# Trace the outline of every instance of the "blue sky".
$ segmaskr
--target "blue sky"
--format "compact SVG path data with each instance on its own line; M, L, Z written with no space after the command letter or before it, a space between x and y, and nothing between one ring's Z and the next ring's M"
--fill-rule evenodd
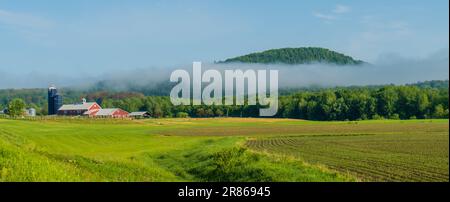
M211 62L248 53L272 48L314 46L329 48L369 62L380 60L386 54L393 54L408 58L423 58L442 50L448 50L449 36L449 13L447 0L415 1L411 0L343 1L326 0L316 1L285 0L277 1L234 1L228 0L216 1L212 0L204 1L143 1L85 0L69 1L47 0L32 1L26 0L0 0L0 73L14 73L18 74L48 71L64 74L100 74L111 71L151 67L177 66L189 64L193 61Z

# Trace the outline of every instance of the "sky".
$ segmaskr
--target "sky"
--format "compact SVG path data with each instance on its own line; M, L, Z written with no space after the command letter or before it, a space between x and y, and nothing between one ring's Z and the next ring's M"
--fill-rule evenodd
M85 0L69 1L47 0L32 1L26 0L0 0L0 88L15 86L1 81L8 76L44 74L76 78L88 75L101 75L112 72L153 67L176 67L190 64L194 61L212 62L253 52L276 48L313 46L328 48L374 64L390 54L418 61L446 50L448 53L449 35L449 19L448 0L379 0L375 1L357 0L324 0L318 1L296 0L250 0L246 1L218 0L186 0L172 1L128 0Z

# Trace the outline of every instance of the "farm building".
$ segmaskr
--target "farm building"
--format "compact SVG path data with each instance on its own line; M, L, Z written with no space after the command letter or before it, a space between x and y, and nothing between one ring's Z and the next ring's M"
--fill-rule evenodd
M54 115L58 113L58 109L62 106L63 101L63 97L59 94L57 88L53 85L51 85L48 90L48 115Z
M89 111L93 111L101 109L101 107L95 102L86 102L85 98L84 100L83 98L83 102L79 104L74 104L64 105L59 108L57 113L58 115L69 116L82 116L85 112Z
M129 115L129 117L136 118L136 119L145 118L149 118L151 117L150 113L146 111L141 111L143 112L131 112Z
M102 117L107 118L105 117L116 118L123 118L128 117L129 113L124 110L118 108L102 109L100 105L95 102L86 102L86 99L83 99L83 102L79 104L73 104L63 105L58 111L58 115L67 116L81 116L98 117Z
M112 108L108 109L102 109L90 111L87 111L82 115L86 115L90 117L95 117L114 118L125 118L129 116L129 113L121 109L117 108Z
M36 109L32 108L27 108L25 111L25 115L28 116L32 116L32 117L36 116Z

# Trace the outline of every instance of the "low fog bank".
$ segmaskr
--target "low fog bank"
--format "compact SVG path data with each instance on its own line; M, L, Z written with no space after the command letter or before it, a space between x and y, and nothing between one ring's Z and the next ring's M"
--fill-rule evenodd
M389 84L401 84L414 83L419 81L434 80L445 80L449 79L449 52L447 48L427 57L417 59L405 58L391 54L382 55L373 63L356 66L351 64L347 66L326 64L288 65L276 64L265 65L259 64L248 64L240 63L220 64L202 63L202 69L217 69L218 71L240 69L244 70L251 69L257 70L264 69L272 69L279 70L279 84L280 88L290 87L290 88L314 86L330 87L335 86L366 85ZM84 89L89 88L106 88L121 91L138 88L161 88L161 83L169 82L169 77L172 71L176 69L182 69L192 72L192 64L187 64L183 66L165 67L159 67L140 69L117 71L94 76L76 75L68 76L55 74L53 75L48 75L42 72L33 72L29 74L21 75L11 74L4 70L0 70L0 88L44 88L52 84L62 87L68 87Z
M447 80L449 77L449 54L448 50L443 50L425 58L417 59L410 59L397 56L392 54L381 55L378 60L371 64L357 65L348 65L344 66L340 65L323 64L293 65L270 65L248 64L237 63L233 64L221 64L207 65L205 66L217 69L279 69L279 84L280 88L287 87L293 88L298 87L319 86L328 87L340 86L363 85L394 84L404 84L415 83L419 81L434 80Z

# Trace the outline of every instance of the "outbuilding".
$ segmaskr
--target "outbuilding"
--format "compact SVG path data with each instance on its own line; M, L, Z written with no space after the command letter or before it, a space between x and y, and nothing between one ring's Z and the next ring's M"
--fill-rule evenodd
M36 109L32 108L27 108L25 111L25 113L27 116L31 116L32 117L36 116Z
M142 112L131 112L129 115L129 117L136 118L134 119L150 118L151 116L149 112L145 111L140 111Z

